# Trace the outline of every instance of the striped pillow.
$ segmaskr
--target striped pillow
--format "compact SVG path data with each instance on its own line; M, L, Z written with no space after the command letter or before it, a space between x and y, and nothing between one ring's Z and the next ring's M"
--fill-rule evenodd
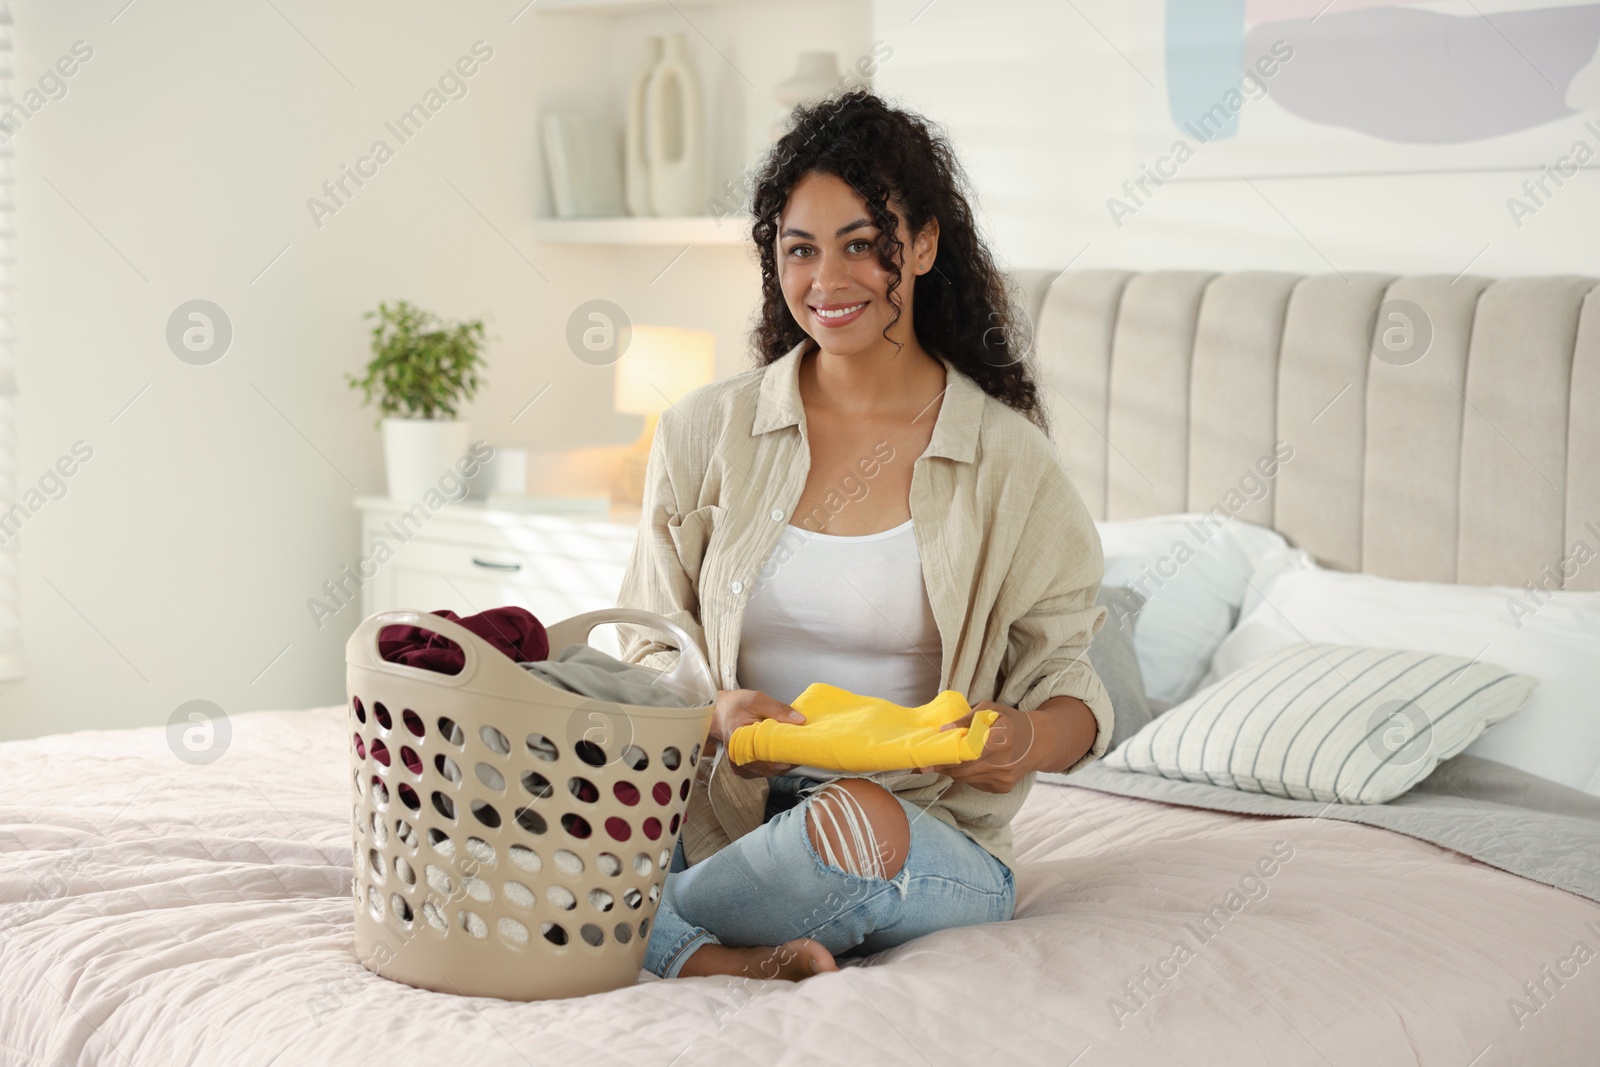
M1218 680L1153 721L1101 761L1111 767L1293 799L1366 804L1383 803L1407 791L1444 760L1462 751L1487 728L1524 706L1538 680L1489 663L1434 653L1304 642L1278 650Z

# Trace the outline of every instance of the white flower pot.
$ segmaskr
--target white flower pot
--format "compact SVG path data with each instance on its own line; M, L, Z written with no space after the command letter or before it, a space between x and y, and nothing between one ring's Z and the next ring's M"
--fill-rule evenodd
M397 418L383 419L382 426L388 490L391 499L407 503L419 502L430 489L452 498L452 490L461 479L455 464L469 451L469 423L464 420L441 420ZM460 499L463 490L456 488L453 498Z

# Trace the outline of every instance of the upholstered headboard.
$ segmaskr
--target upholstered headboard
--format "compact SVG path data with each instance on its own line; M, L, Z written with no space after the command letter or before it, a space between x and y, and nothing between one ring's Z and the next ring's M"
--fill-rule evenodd
M1013 273L1029 303L1038 373L1062 462L1096 518L1116 520L1180 511L1222 511L1275 529L1330 567L1414 580L1600 590L1600 558L1580 566L1589 553L1600 553L1600 287L1593 278L1563 276L1510 279L1173 272L1084 271Z

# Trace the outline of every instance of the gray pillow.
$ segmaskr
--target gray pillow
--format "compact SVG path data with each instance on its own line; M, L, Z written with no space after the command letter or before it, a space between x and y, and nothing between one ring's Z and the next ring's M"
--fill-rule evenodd
M1154 716L1148 702L1134 644L1134 626L1146 599L1141 593L1127 586L1102 584L1095 601L1108 607L1108 615L1100 630L1092 639L1088 654L1090 664L1110 695L1114 711L1114 727L1109 752L1148 724Z

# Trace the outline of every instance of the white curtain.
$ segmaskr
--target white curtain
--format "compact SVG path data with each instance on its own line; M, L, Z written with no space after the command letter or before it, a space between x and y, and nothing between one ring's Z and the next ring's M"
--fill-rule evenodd
M17 408L13 321L13 302L15 283L14 234L14 149L8 141L0 146L0 515L18 503L17 456ZM0 680L22 678L25 667L21 638L18 557L18 538L0 539ZM13 63L13 19L9 0L0 0L0 110L12 103Z

